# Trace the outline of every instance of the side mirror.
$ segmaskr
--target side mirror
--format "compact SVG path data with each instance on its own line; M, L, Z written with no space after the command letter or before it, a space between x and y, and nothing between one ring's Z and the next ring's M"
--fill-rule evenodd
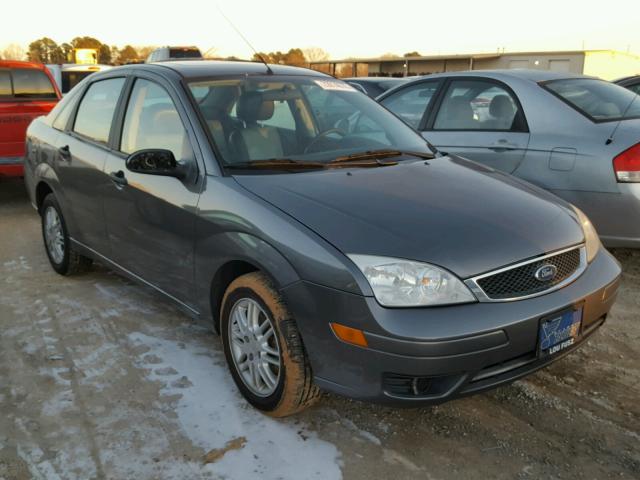
M135 152L128 157L126 161L126 168L130 171L137 173L154 175L169 176L180 179L184 179L187 175L187 168L183 165L177 162L172 152L164 149L146 149Z

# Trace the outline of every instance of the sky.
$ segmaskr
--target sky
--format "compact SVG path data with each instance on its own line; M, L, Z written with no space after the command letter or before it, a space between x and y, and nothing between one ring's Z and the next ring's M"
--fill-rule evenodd
M181 0L177 2L138 0L107 0L103 2L89 2L85 0L29 0L22 2L11 1L9 18L17 19L24 15L25 21L2 22L0 33L0 49L13 42L26 47L33 40L46 36L59 43L68 42L74 37L88 35L110 45L195 45L213 55L249 58L253 53L219 12L218 6L259 51L271 51L317 46L327 51L332 59L379 56L386 53L401 54L415 50L424 55L491 52L501 49L512 51L612 49L640 54L640 5L637 0L609 0L605 3L570 0L540 0L526 2L494 0L419 1L399 0L382 2L353 0L272 0L268 2L249 0Z

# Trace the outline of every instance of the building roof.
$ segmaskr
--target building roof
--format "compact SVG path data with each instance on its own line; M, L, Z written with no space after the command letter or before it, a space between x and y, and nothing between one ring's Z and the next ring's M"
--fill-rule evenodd
M504 56L523 56L546 55L569 55L584 54L592 52L607 52L633 56L637 56L630 53L612 50L567 50L565 51L547 51L513 52L478 53L460 54L453 54L406 57L382 57L360 58L353 58L310 62L311 65L318 64L345 63L375 63L415 61L471 60L487 59L498 58Z

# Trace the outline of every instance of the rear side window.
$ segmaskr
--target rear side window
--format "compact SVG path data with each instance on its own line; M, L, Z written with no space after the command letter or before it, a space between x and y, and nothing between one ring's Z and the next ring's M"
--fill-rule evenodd
M542 86L591 120L597 122L613 121L631 118L640 118L640 101L635 93L627 89L603 80L586 78L573 78L544 82Z
M40 99L58 99L57 95L50 79L42 70L36 69L11 69L0 71L0 97L9 98Z
M515 98L506 88L493 82L473 79L474 80L456 80L452 81L446 93L434 123L434 130L471 130L494 131L524 131L523 115Z
M98 81L90 85L79 106L75 120L73 130L77 133L94 140L103 143L107 144L116 106L125 81L124 77Z

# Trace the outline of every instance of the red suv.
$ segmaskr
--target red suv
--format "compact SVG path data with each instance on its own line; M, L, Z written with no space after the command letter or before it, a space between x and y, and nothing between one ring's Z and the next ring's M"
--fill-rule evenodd
M60 99L61 95L52 77L44 65L35 63L19 61L6 61L0 60L0 176L23 176L23 158L25 151L25 137L27 127L34 118L48 113Z

